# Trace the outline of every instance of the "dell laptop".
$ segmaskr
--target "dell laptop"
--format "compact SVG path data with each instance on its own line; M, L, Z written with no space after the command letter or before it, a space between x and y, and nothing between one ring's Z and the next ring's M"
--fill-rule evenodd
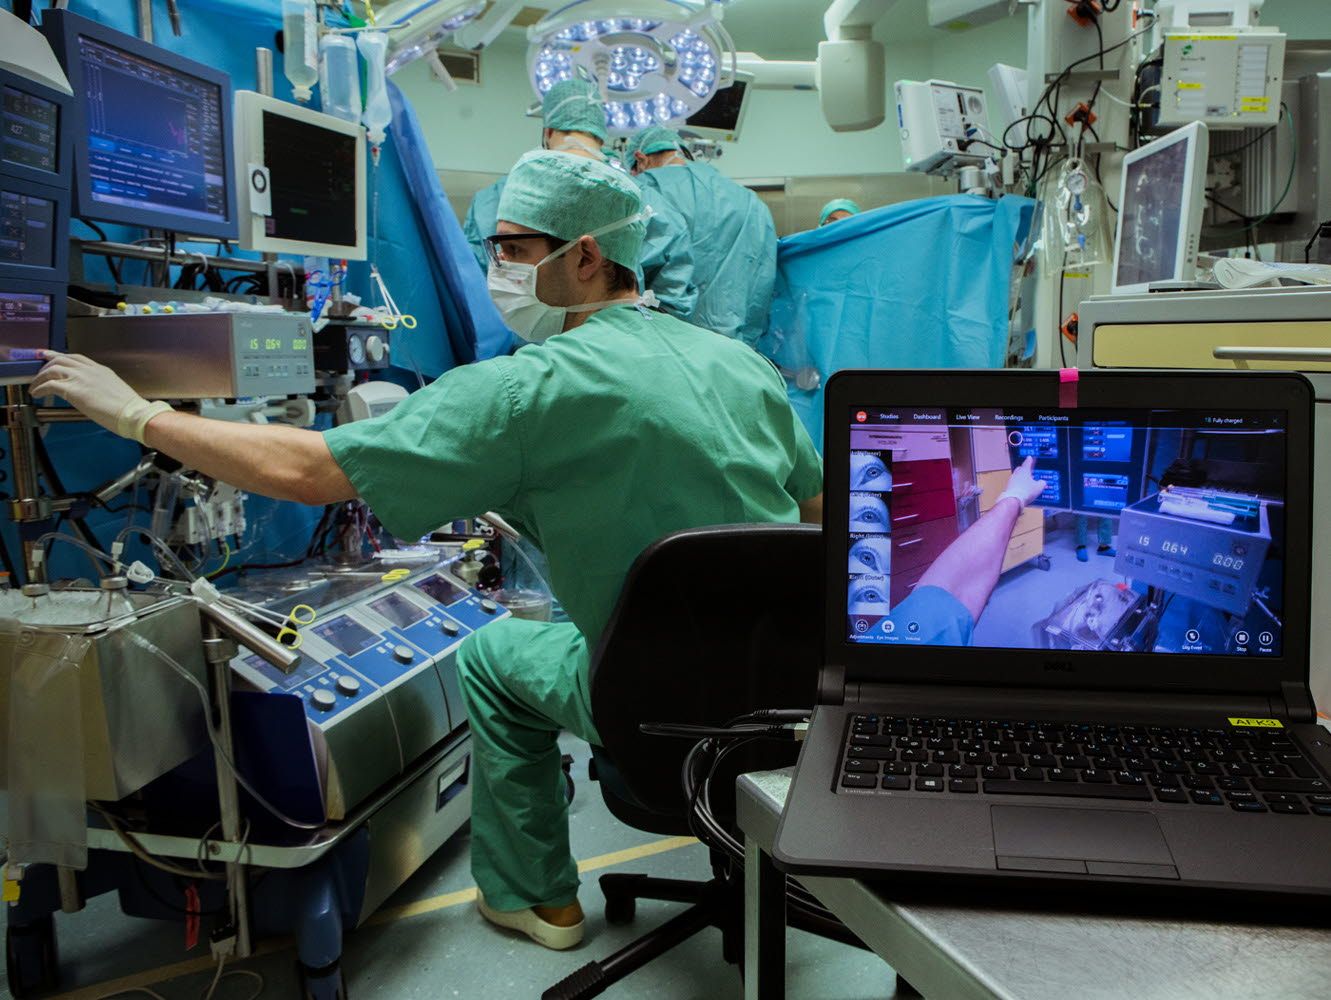
M1312 895L1331 895L1331 735L1318 725L1309 687L1313 393L1306 379L1294 374L1082 373L1078 382L1051 372L858 372L839 373L827 384L825 421L826 634L819 698L778 832L774 858L788 872L842 875L1010 880Z

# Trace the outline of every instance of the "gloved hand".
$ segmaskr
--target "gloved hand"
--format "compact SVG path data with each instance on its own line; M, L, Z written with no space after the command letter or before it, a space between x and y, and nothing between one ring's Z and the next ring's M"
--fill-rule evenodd
M1004 491L998 498L999 502L1008 496L1017 499L1023 509L1039 498L1048 484L1033 477L1034 457L1028 457L1012 474Z
M146 425L152 418L171 409L167 403L149 402L141 397L110 369L84 356L47 351L44 355L47 363L35 377L29 388L32 398L54 395L67 401L89 419L119 435L142 443Z

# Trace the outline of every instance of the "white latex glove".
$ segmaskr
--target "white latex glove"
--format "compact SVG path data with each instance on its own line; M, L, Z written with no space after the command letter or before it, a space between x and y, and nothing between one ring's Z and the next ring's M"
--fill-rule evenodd
M1006 497L1017 499L1023 509L1039 498L1048 484L1033 477L1034 457L1028 457L1012 474L1004 491L998 498L999 502Z
M43 353L48 363L38 372L29 388L29 394L34 398L53 395L64 399L89 419L119 435L142 443L146 425L154 417L171 409L165 402L149 402L141 397L110 369L84 356L47 351Z

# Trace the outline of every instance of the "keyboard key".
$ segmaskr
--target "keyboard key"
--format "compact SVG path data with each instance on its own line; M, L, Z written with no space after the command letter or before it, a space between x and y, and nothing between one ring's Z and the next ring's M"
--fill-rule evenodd
M904 750L900 752L900 759L903 761L917 763L927 763L928 757L927 751L921 750Z
M1192 764L1192 773L1200 775L1207 775L1216 776L1222 774L1221 765L1213 762L1202 761Z
M915 770L916 777L922 777L933 778L942 777L944 773L944 767L940 764L917 764Z
M956 779L974 779L977 775L977 768L967 765L957 764L951 766L948 770L949 777Z
M1071 782L1075 782L1079 780L1078 772L1064 768L1051 768L1046 771L1046 776L1050 781Z
M1128 757L1123 762L1123 770L1134 772L1147 772L1156 770L1154 762L1147 759L1136 757Z
M1256 768L1249 764L1239 764L1235 765L1226 765L1225 770L1226 774L1233 777L1244 777L1251 778L1257 776Z
M1263 796L1267 803L1272 804L1279 804L1300 803L1301 799L1298 795L1283 793L1276 793L1272 794L1267 794Z
M992 754L985 752L967 752L963 754L962 762L974 766L983 766L992 763Z
M855 772L877 774L880 767L880 762L873 760L852 759L845 760L844 769L847 772Z
M995 765L986 765L980 769L981 776L987 780L1002 780L1010 778L1011 774L1011 770L1009 766Z
M1112 783L1112 777L1109 772L1093 769L1090 769L1080 772L1080 780L1087 783L1102 784Z
M1105 799L1130 799L1150 801L1150 793L1144 786L1079 783L1019 781L984 781L982 790L987 794L1003 794L1098 798Z
M1324 793L1331 792L1331 788L1325 781L1293 778L1287 779L1256 778L1252 780L1252 787L1260 791L1306 793Z
M1289 767L1296 777L1308 779L1313 779L1318 777L1318 772L1314 769L1310 763L1300 757L1295 759L1282 758L1283 762Z
M1125 770L1121 770L1114 773L1114 780L1117 785L1145 785L1145 780L1141 775Z
M978 789L977 782L973 780L959 779L953 779L949 781L948 787L949 791L956 793L976 793Z
M1180 782L1184 787L1195 790L1209 790L1214 788L1214 782L1212 778L1206 776L1190 775L1185 775L1180 777Z
M940 778L917 778L915 781L915 790L919 791L940 792L944 790L944 779Z
M1331 817L1331 805L1318 804L1310 807L1313 814L1320 816L1326 816Z
M883 774L898 776L910 776L912 769L912 764L901 762L889 762L884 765Z
M1262 813L1267 812L1267 807L1260 802L1252 801L1230 801L1231 809L1241 812Z
M995 761L998 765L1009 767L1019 767L1024 766L1025 761L1020 753L1003 753L996 756Z
M859 759L892 760L896 760L897 752L888 748L853 744L849 750L849 755Z
M960 754L956 751L937 751L932 753L932 764L948 765L960 763Z
M888 790L909 790L911 786L911 781L909 777L892 775L883 778L881 784L882 788Z
M1257 770L1260 777L1269 779L1278 778L1286 778L1291 777L1290 769L1280 764L1258 764Z
M1249 801L1247 802L1257 801L1257 797L1255 793L1247 791L1240 791L1236 792L1230 792L1226 793L1226 799L1231 802L1236 802Z
M863 735L855 734L852 739L853 743L860 745L891 748L895 739L889 735Z
M1305 815L1309 812L1306 807L1298 803L1271 803L1268 807L1272 813L1290 815Z
M1033 768L1054 768L1058 766L1058 760L1053 754L1034 754L1029 757L1028 765Z
M1223 804L1224 800L1220 793L1213 791L1193 791L1191 794L1192 801L1198 804L1219 805Z
M1307 796L1308 802L1314 805L1326 805L1331 806L1331 794L1312 794Z
M876 776L867 774L849 773L842 776L841 783L842 787L851 788L876 788L878 784L878 780Z
M926 742L926 748L933 751L946 751L953 750L955 741L951 738L937 737L931 737Z
M1219 789L1227 791L1245 791L1248 787L1248 783L1245 779L1229 777L1216 778L1216 785Z
M1161 761L1159 765L1159 770L1164 773L1176 775L1189 773L1189 765L1183 761L1173 760ZM1220 773L1218 769L1215 773Z
M1043 769L1036 767L1020 767L1014 769L1012 776L1014 780L1023 781L1039 782L1044 780L1044 773Z
M1175 803L1186 803L1188 800L1187 793L1181 788L1174 786L1154 789L1155 797L1160 801Z

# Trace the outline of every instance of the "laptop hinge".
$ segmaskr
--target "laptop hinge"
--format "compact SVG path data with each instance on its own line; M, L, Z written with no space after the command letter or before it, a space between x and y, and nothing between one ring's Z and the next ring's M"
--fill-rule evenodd
M1306 683L1292 681L1282 682L1283 714L1279 704L1273 705L1277 715L1284 714L1292 723L1312 723L1316 721L1316 710Z
M868 703L904 714L937 712L942 705L949 711L965 710L1002 716L1016 712L1035 717L1065 718L1066 713L1123 720L1140 719L1145 720L1173 715L1182 718L1209 716L1265 717L1271 714L1280 699L1268 694L1236 694L979 687L951 685L895 684L861 682L847 692L848 701L855 704ZM1290 721L1302 721L1289 714Z
M844 666L832 664L826 664L819 673L819 687L817 701L818 705L841 705L845 703L845 670Z

